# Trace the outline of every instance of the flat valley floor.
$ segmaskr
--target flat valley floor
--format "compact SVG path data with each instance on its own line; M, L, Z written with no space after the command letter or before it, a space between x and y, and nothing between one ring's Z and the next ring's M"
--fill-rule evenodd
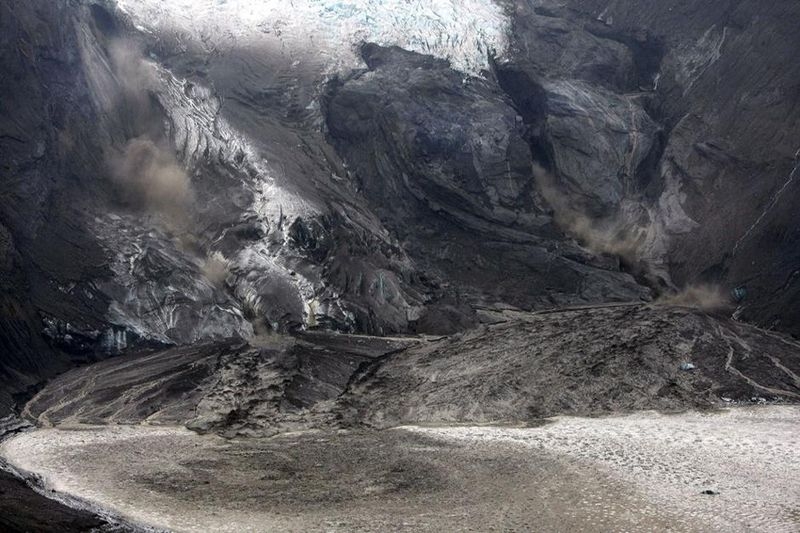
M18 469L41 476L46 488L107 510L135 524L176 531L629 531L800 531L800 406L761 406L676 414L649 412L596 418L556 417L534 427L485 426L407 427L378 431L307 431L260 439L225 439L212 435L199 435L178 426L85 426L35 430L15 436L0 445L0 455Z

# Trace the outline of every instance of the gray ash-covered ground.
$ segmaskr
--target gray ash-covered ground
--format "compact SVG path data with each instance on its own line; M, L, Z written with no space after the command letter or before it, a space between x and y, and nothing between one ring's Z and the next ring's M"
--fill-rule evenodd
M54 533L71 532L90 533L127 533L130 529L86 509L80 509L66 505L61 500L53 499L53 494L41 484L41 479L33 476L26 476L9 465L4 459L0 458L0 531L11 533L27 533L31 532ZM22 433L34 429L31 425L15 416L0 417L0 443Z
M713 409L739 404L796 401L800 395L800 346L791 338L692 309L661 305L617 304L534 313L506 309L481 310L482 327L452 336L376 337L313 332L298 336L261 335L249 343L234 341L126 355L67 372L44 387L23 409L24 417L51 430L34 432L9 458L44 476L47 486L112 509L131 520L188 531L201 530L209 523L235 531L247 524L265 530L434 530L458 524L500 524L513 529L570 524L575 530L597 527L691 530L738 529L749 520L784 528L794 520L793 510L782 507L772 523L768 501L745 499L739 476L728 479L740 499L704 507L694 520L675 498L699 497L705 470L669 470L667 458L680 452L692 431L720 433L695 451L697 463L722 460L716 453L743 441L731 433L737 424L750 424L749 443L759 431L771 431L770 451L791 462L780 428L781 416L760 420L758 409L740 417L734 407L732 429ZM659 421L656 415L617 419L597 418L595 426L560 422L555 426L567 432L514 433L510 426L540 425L543 418L561 414L600 415L647 409L682 411L691 408L707 409L708 415L679 415ZM663 455L667 500L644 489L640 478L631 485L627 460L609 462L607 452L640 461ZM743 506L752 518L723 519L725 506ZM660 432L645 445L635 435L653 422ZM425 426L421 434L382 430L404 424ZM758 466L755 448L748 444L742 465ZM484 429L463 433L448 425L481 424ZM37 518L24 506L17 511L23 522ZM630 439L622 443L614 428L621 423ZM56 521L66 510L57 508L42 515ZM532 455L514 447L521 442L538 450ZM14 493L25 499L24 486L17 484ZM698 479L684 486L679 480L688 475Z
M800 345L791 339L690 309L655 305L629 305L570 310L537 314L507 312L499 315L499 322L433 342L418 345L362 371L340 402L354 419L381 426L425 422L515 422L560 414L586 415L642 409L678 410L693 407L711 407L732 401L750 401L753 397L796 402L800 397ZM692 370L681 370L687 364L694 365Z
M52 381L25 406L22 416L46 426L68 423L124 423L185 424L192 429L203 432L213 431L226 435L270 435L278 432L309 427L310 423L330 419L335 402L347 388L353 375L369 362L391 356L419 342L426 342L424 337L385 338L317 332L295 337L274 335L256 337L249 344L241 341L193 346L118 357L65 373Z
M494 529L518 531L559 531L794 532L800 524L797 439L800 410L795 406L762 406L703 413L661 414L645 411L631 415L589 418L558 417L536 427L488 426L413 426L384 430L290 432L270 438L226 438L197 434L180 427L136 425L88 426L39 430L22 435L0 446L0 453L21 468L38 472L50 488L114 510L130 521L182 532L231 531L485 531Z
M771 432L769 449L791 463L785 436L793 432L791 416L759 419L759 411L714 418L714 409L738 404L795 402L800 394L800 346L788 337L692 309L659 305L615 305L532 313L508 309L480 311L484 325L469 332L442 337L373 337L316 332L298 336L259 336L251 344L235 341L126 355L67 372L44 387L22 410L27 419L47 428L8 442L5 455L19 467L43 475L47 486L107 508L131 521L196 532L211 524L234 531L253 524L256 530L434 530L458 524L504 524L512 530L569 523L576 530L598 527L691 530L745 530L749 520L791 530L793 511L783 504L777 516L764 498L747 499L742 483L784 483L783 479L725 477L739 499L705 507L695 517L674 498L699 497L708 466L728 464L717 453L743 442L734 429L745 421L750 429L743 464L759 470L758 432ZM707 410L708 415L674 415L670 433L639 443L635 433L665 426L654 413L628 419L596 418L598 424L578 427L558 422L559 431L516 435L511 426L539 426L543 418L561 414L602 415L645 409L681 411L692 408ZM686 445L698 447L686 434L720 433L694 451L700 472L681 462L676 474L660 463L670 490L656 495L630 482L628 459L670 461ZM435 438L456 439L452 444L385 428L423 424ZM481 423L480 444L443 428ZM727 506L743 509L751 515L725 519ZM564 441L594 443L586 449L558 446ZM538 450L532 455L511 445L521 442ZM629 438L619 443L616 427L621 424ZM622 462L609 461L606 452L613 449Z
M800 400L800 345L788 337L688 308L640 304L592 307L534 314L508 310L484 313L488 323L468 332L442 337L375 338L319 332L298 337L266 336L253 343L212 344L116 358L68 372L52 381L27 404L23 415L42 425L120 423L182 424L194 430L229 435L269 435L283 431L323 426L368 426L389 427L406 423L517 423L562 414L588 415L644 409L675 410L718 407L733 402ZM691 362L693 370L681 369Z

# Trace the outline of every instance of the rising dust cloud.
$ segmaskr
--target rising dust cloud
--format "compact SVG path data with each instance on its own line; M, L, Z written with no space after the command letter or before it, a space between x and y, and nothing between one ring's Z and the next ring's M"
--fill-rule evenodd
M224 285L225 282L230 270L230 263L221 252L215 251L207 256L204 261L202 269L203 274L213 285L220 286Z
M186 229L191 220L194 197L189 177L168 147L160 146L146 136L129 140L122 152L110 161L112 180L127 203L136 208L160 215L170 230Z
M564 231L578 240L580 244L594 253L616 255L631 264L635 264L642 261L640 250L641 242L640 234L619 220L615 219L602 221L593 219L575 207L566 194L559 190L554 176L539 165L534 164L533 172L541 194L553 210L555 223Z
M121 129L130 136L122 147L108 153L106 157L112 183L118 198L131 208L152 215L166 230L179 236L178 245L186 252L190 252L199 259L201 272L213 286L223 286L231 265L220 252L206 254L199 249L199 235L195 234L196 218L195 196L190 177L179 161L170 142L164 135L161 111L151 95L157 88L156 70L146 59L141 46L129 40L117 39L108 44L109 65L118 89L115 99L115 108Z
M676 293L663 295L657 299L655 303L661 305L687 307L709 312L714 311L723 311L731 309L734 307L730 297L723 289L718 286L705 284L699 284L697 285L691 285Z
M140 128L149 127L154 118L149 92L157 86L157 77L153 68L144 58L144 52L139 44L125 39L117 39L110 42L108 46L108 54L111 69L118 87L117 101L116 105L118 110L131 112L131 116L124 117L133 122L132 126Z
M596 254L606 254L619 257L633 273L644 278L658 294L655 304L689 307L705 311L722 311L733 307L730 297L721 287L710 284L693 284L679 290L660 286L655 280L663 280L663 276L659 274L642 252L642 244L648 228L634 227L617 217L605 220L596 220L574 206L569 197L560 190L554 176L539 165L534 164L533 172L541 195L553 210L554 221L559 228L576 239L582 246Z
M109 43L107 48L110 66L117 88L116 107L120 128L128 137L123 146L107 153L107 160L111 175L111 180L119 197L132 208L158 215L169 229L175 231L186 228L190 225L194 196L189 176L180 164L168 140L164 138L161 115L151 96L156 87L157 77L153 66L145 60L143 51L139 45L129 40L118 39Z

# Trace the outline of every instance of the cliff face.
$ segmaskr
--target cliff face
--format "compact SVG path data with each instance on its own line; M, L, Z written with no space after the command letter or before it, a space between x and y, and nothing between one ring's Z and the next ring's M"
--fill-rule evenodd
M800 137L800 65L793 59L799 42L794 27L800 13L800 6L787 1L766 5L737 1L685 2L638 2L635 6L617 1L516 3L515 7L517 47L510 65L515 72L529 73L533 79L571 78L603 90L624 94L633 109L642 109L657 126L654 138L641 128L628 145L648 148L649 154L632 169L633 184L628 193L648 207L648 228L657 230L646 249L651 260L663 264L675 284L682 285L702 278L731 287L744 287L747 293L739 317L797 333L797 302L798 226L789 219L796 208Z
M77 21L73 6L63 3L36 2L24 5L4 1L0 6L0 62L3 75L0 81L0 161L0 306L0 351L3 363L0 367L0 405L5 408L10 405L12 392L20 392L56 371L68 368L70 359L83 360L87 357L77 330L98 331L106 322L104 301L83 288L108 274L103 265L102 250L84 227L86 217L82 210L93 199L84 189L94 173L97 158L90 156L98 147L89 135L93 114L82 78L75 26ZM69 354L46 342L48 326L54 316L68 320L76 348ZM61 328L66 335L66 322Z
M800 233L791 215L797 212L800 67L792 56L800 47L794 24L800 17L800 6L785 1L763 6L731 1L692 2L538 1L464 5L443 0L412 12L407 7L366 4L357 10L300 2L291 14L270 4L156 2L152 0L0 2L0 279L3 406L17 393L76 362L92 360L139 346L162 346L251 337L256 331L319 327L376 334L458 331L479 322L474 309L511 305L525 309L646 299L696 283L715 284L725 293L739 287L738 318L799 333L797 269Z

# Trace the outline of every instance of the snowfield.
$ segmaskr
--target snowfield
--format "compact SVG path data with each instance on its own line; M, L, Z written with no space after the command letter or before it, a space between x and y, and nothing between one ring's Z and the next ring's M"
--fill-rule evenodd
M558 417L539 427L407 427L383 431L305 431L264 439L225 439L210 435L199 435L179 427L115 426L36 430L13 438L0 445L0 455L19 470L40 474L47 488L107 510L130 521L178 531L424 531L495 527L512 530L585 531L747 531L796 532L800 527L800 406L766 406L705 413L662 414L651 412L600 418Z
M551 452L588 466L637 488L643 498L645 511L655 505L658 509L673 512L681 529L691 530L703 524L714 531L800 531L800 410L796 407L766 407L762 408L739 408L719 413L689 413L672 415L650 412L607 418L557 417L553 423L540 428L524 429L491 427L413 428L409 430L442 439L469 442L514 443L530 450ZM599 495L588 492L585 499L575 502L574 514L586 512L593 507L606 517L613 518L614 506L596 505Z
M478 74L487 67L489 51L502 56L508 45L508 21L502 8L494 2L482 0L162 0L118 0L119 7L130 16L140 29L160 35L171 34L201 42L209 50L238 46L256 47L297 54L300 61L304 53L322 56L332 71L360 64L353 46L362 42L372 42L386 46L396 45L405 49L450 60L454 68L469 74Z

